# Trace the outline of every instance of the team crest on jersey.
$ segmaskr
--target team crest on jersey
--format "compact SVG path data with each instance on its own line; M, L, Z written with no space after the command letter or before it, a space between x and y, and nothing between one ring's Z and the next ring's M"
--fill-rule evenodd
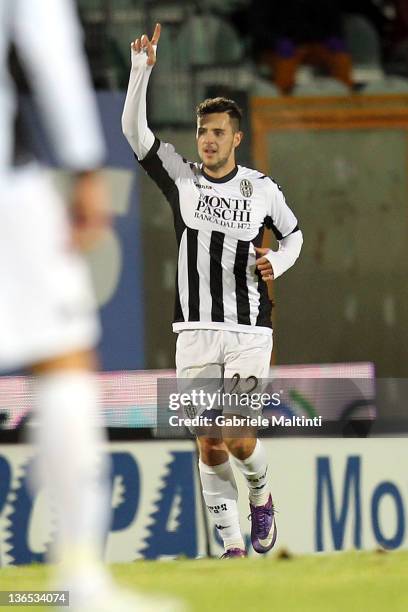
M245 197L251 197L251 196L253 192L253 188L252 184L249 180L243 179L240 183L240 188L241 194Z

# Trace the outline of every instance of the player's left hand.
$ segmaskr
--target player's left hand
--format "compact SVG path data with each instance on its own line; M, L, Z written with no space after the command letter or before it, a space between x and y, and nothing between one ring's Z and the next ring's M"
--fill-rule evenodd
M268 259L263 256L270 252L270 249L264 248L254 247L258 255L262 256L255 260L256 266L260 273L263 281L273 280L274 276L272 265Z

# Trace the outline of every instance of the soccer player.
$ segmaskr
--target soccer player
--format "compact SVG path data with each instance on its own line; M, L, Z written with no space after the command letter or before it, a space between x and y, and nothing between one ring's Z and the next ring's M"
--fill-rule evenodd
M1 0L0 6L0 370L22 367L30 369L35 376L34 386L35 400L41 423L38 442L43 474L57 509L60 571L56 586L70 591L70 609L74 611L101 612L167 609L165 605L156 606L150 599L128 596L114 586L101 563L102 549L109 522L109 493L107 465L101 454L102 431L97 426L97 390L93 373L97 364L94 347L99 335L99 326L86 268L78 250L92 245L103 233L108 223L107 192L98 170L104 160L105 150L88 72L81 48L81 35L72 0ZM24 67L61 165L72 172L72 226L68 220L64 205L49 179L26 145L27 133L15 130L17 100L7 65L10 45L15 47Z
M236 164L235 152L243 137L240 127L241 112L235 102L224 98L207 99L197 107L197 148L201 164L186 161L172 146L157 139L148 127L146 116L146 92L151 71L156 61L156 50L160 35L160 24L157 24L151 41L145 34L131 44L131 72L122 120L123 131L139 162L160 188L172 207L179 251L174 329L178 335L176 353L177 377L185 379L262 379L268 376L272 346L271 305L268 298L266 281L278 277L294 264L300 253L303 239L296 218L286 203L282 191L273 180L259 172ZM251 537L253 548L260 553L269 552L276 540L276 528L273 503L269 487L267 457L262 444L252 432L245 436L218 437L203 434L198 437L200 475L205 502L226 549L223 558L245 557L246 552L239 524L236 484L230 461L242 472L248 485L252 524ZM272 228L279 242L278 252L261 248L264 227Z

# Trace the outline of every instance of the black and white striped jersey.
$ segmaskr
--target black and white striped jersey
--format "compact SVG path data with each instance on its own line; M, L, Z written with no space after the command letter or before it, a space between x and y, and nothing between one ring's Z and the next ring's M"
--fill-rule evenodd
M156 139L152 148L140 163L160 188L170 204L173 212L178 246L178 261L174 331L178 332L184 329L209 328L260 333L270 333L271 323L271 304L268 296L266 283L262 281L255 265L256 256L255 247L261 247L264 227L272 228L278 240L298 230L297 220L285 201L282 191L271 179L254 170L239 166L221 179L215 179L207 175L200 165L186 161L175 151L173 146Z
M178 261L174 331L178 332L185 329L220 329L253 333L271 334L271 304L268 298L267 286L258 273L255 263L257 258L255 247L260 247L265 227L272 228L279 242L279 251L270 251L264 256L271 262L275 279L293 265L300 253L303 239L295 216L286 203L282 191L276 183L256 170L238 166L229 174L220 179L215 179L207 175L201 165L187 161L175 151L174 147L155 138L148 126L146 115L146 94L151 68L146 62L146 55L133 49L131 53L132 65L122 120L123 131L139 162L157 184L171 205L178 244Z

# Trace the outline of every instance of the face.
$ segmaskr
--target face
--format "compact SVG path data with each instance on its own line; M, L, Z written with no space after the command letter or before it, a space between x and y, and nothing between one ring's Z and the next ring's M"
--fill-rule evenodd
M234 131L234 122L232 122L228 113L212 113L197 118L197 143L198 153L203 163L204 167L212 171L216 171L220 170L225 166L235 165L235 149L240 144L242 137L242 132Z

